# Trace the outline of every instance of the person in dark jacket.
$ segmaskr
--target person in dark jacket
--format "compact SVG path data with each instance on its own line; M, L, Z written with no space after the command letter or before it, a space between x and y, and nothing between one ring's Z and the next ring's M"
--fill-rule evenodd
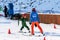
M22 21L22 26L20 30L21 32L25 26L26 29L27 27L27 29L30 33L30 30L26 23L26 19L27 20L25 13L24 15L22 15L21 19L18 19Z
M6 18L7 16L7 12L8 10L6 6L4 6L4 12Z
M37 25L38 28L43 35L43 31L40 25L39 26L40 21L38 15L38 13L37 13L35 8L33 8L31 14L30 13L30 18L31 30L31 34L34 35L34 25Z

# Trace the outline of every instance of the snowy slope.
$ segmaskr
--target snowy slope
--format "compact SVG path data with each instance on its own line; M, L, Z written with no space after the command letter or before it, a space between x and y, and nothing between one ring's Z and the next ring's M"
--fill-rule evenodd
M3 9L5 5L8 7L8 3L12 2L14 6L14 12L20 12L20 11L24 11L24 12L31 12L31 10L34 7L37 9L37 11L40 11L40 12L46 12L47 13L46 11L48 10L51 10L51 12L54 11L54 13L53 13L54 14L54 13L60 13L60 0L2 0L0 1L0 5L2 6ZM21 10L19 11L19 10ZM49 12L50 12L50 11Z
M45 37L46 37L46 40L60 40L60 25L58 25L56 24L57 29L54 29L54 24L48 24L40 23L41 27L42 27L44 32L46 35L46 36L34 37L36 36L26 36L22 35L23 33L18 33L18 32L20 29L22 25L21 24L21 20L19 25L18 27L18 23L17 20L12 20L2 17L0 17L0 40L43 40L44 38ZM39 31L37 27L34 28L35 32L35 34L37 34L37 35L41 33L36 33L36 32L40 32ZM8 29L12 30L11 31L11 34L8 34ZM26 28L24 28L23 31L24 32L24 31L28 32ZM29 22L27 22L27 24L30 28ZM27 33L25 34L27 35Z

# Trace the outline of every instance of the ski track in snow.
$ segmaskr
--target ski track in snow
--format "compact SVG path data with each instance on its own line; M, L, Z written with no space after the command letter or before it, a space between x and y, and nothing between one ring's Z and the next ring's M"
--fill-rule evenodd
M60 40L60 25L57 25L56 23L56 27L58 28L54 29L54 24L48 24L40 23L41 27L42 27L45 34L45 36L34 36L34 35L32 36L30 36L28 35L32 33L21 33L17 32L21 30L20 29L22 25L21 24L21 20L19 26L18 25L18 21L17 20L13 20L7 19L3 17L1 17L0 20L0 40L43 40L44 38L45 37L46 37L46 40ZM40 35L42 34L40 33L38 28L36 27L34 27L34 29L35 35L37 35L41 34ZM26 28L23 29L23 32L27 31L25 32L28 32ZM8 29L10 29L11 33L12 34L8 34ZM26 22L29 27L30 27L29 22ZM31 30L31 29L30 28L30 30Z

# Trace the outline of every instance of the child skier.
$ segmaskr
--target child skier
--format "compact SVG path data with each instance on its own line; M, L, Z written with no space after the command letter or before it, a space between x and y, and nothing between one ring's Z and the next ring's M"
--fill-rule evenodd
M40 25L39 24L40 21L39 20L38 15L34 7L32 10L32 13L30 14L30 18L31 30L31 34L34 35L34 25L37 25L38 28L43 35L43 31Z
M21 19L18 19L22 21L22 26L20 30L22 31L23 27L24 28L25 26L30 33L30 30L26 23L27 17L26 19L26 15L22 15Z

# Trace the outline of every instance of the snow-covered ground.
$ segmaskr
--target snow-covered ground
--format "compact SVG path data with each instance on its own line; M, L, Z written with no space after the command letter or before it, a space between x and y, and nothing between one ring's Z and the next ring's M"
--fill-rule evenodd
M60 25L58 25L56 24L55 26L58 28L54 29L54 25L55 24L48 24L40 23L41 27L42 27L44 32L44 33L47 35L38 37L34 36L27 36L21 35L24 33L21 33L17 32L19 31L22 25L21 24L21 20L19 26L18 25L18 21L16 20L12 20L2 17L0 17L0 40L44 40L44 37L46 37L46 40L60 40ZM38 28L36 27L34 28L35 32L39 32ZM11 34L8 34L8 31L10 28ZM27 24L29 27L30 28L31 27L28 21ZM25 28L22 30L28 32L26 28ZM34 33L38 35L39 34L41 33ZM28 33L25 34L28 35Z

